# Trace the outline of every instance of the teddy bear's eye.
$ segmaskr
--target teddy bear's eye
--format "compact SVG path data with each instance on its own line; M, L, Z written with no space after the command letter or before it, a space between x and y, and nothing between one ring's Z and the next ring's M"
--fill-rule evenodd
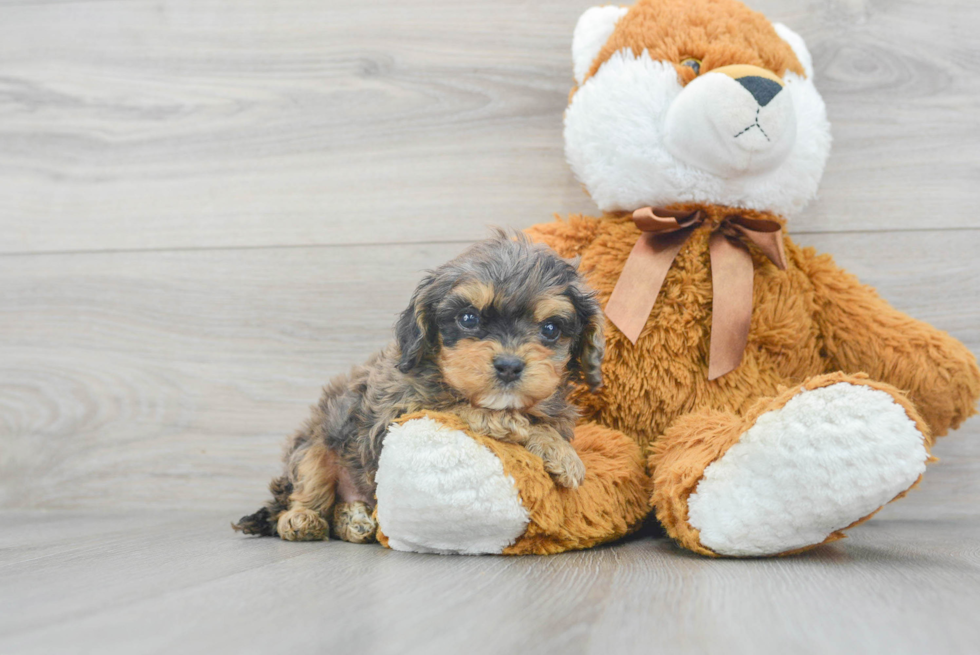
M681 63L681 65L686 66L690 68L694 71L695 75L699 75L701 66L701 61L695 58L689 58L684 59Z

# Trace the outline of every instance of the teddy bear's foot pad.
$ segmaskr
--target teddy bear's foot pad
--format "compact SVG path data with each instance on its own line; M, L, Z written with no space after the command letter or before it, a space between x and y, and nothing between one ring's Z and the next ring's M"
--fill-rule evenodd
M430 418L418 418L391 427L385 440L377 477L378 523L392 549L404 551L469 554L499 554L525 532L530 518L512 481L504 472L501 462L486 448L461 431L449 428Z
M694 493L688 499L689 523L700 532L700 544L719 554L729 556L760 556L784 553L832 540L844 529L869 516L915 484L924 471L928 456L923 435L901 405L888 392L859 384L839 383L800 392L781 407L764 413L722 457L707 467Z

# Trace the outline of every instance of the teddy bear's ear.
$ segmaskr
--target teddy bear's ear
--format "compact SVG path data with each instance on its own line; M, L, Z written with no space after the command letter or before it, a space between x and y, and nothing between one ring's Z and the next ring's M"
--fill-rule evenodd
M582 84L597 55L613 32L618 20L628 11L628 7L607 6L589 8L580 16L574 31L572 49L574 76L577 84Z
M791 47L804 69L806 74L807 78L812 79L814 74L812 60L811 56L802 37L783 24L774 22L773 26L779 37L785 41Z

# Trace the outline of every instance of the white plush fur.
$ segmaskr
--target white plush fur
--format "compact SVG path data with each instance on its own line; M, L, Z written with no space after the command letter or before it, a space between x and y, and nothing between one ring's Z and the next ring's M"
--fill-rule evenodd
M709 72L696 78L680 93L667 110L664 125L664 138L667 151L677 159L723 179L734 179L743 176L769 172L782 165L792 150L798 133L794 103L790 93L782 90L764 106L760 105L748 90L731 77L722 73Z
M589 8L582 14L577 23L573 34L572 49L574 76L577 83L581 84L598 54L614 30L617 22L628 11L628 7L607 6Z
M500 460L487 449L462 432L450 429L429 418L422 418L391 426L385 439L377 476L378 523L393 550L450 554L498 554L525 532L529 518L512 479L504 473Z
M720 74L707 72L686 87L681 87L675 68L668 62L654 61L646 51L636 58L628 48L616 53L576 91L565 115L565 151L572 169L602 211L631 211L644 206L655 206L681 202L700 202L737 206L789 215L799 211L815 195L830 149L830 131L823 102L811 79L785 73L785 89L766 107L760 109L763 125L767 120L774 130L785 132L785 138L772 143L772 150L763 154L758 134L753 133L755 152L747 157L737 149L730 127L741 122L751 97L737 82ZM681 159L669 146L669 128L682 131L673 144L689 153ZM668 123L669 112L676 101L683 103L684 112L674 112L674 120ZM806 48L797 36L797 47Z
M780 409L765 413L722 458L711 464L688 501L690 524L700 531L701 544L721 554L735 556L758 556L775 554L823 542L829 535L866 516L908 489L924 471L928 456L921 434L903 409L889 394L863 386L841 383L800 393Z

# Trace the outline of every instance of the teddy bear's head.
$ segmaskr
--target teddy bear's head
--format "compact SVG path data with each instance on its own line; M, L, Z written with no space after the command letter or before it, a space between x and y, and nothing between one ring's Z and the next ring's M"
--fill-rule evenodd
M824 104L813 83L812 60L801 37L782 24L774 24L735 0L641 0L631 7L606 6L589 8L579 19L573 38L575 87L565 117L565 152L572 169L602 210L614 212L681 202L713 203L788 214L799 210L815 195L830 148L830 131Z

